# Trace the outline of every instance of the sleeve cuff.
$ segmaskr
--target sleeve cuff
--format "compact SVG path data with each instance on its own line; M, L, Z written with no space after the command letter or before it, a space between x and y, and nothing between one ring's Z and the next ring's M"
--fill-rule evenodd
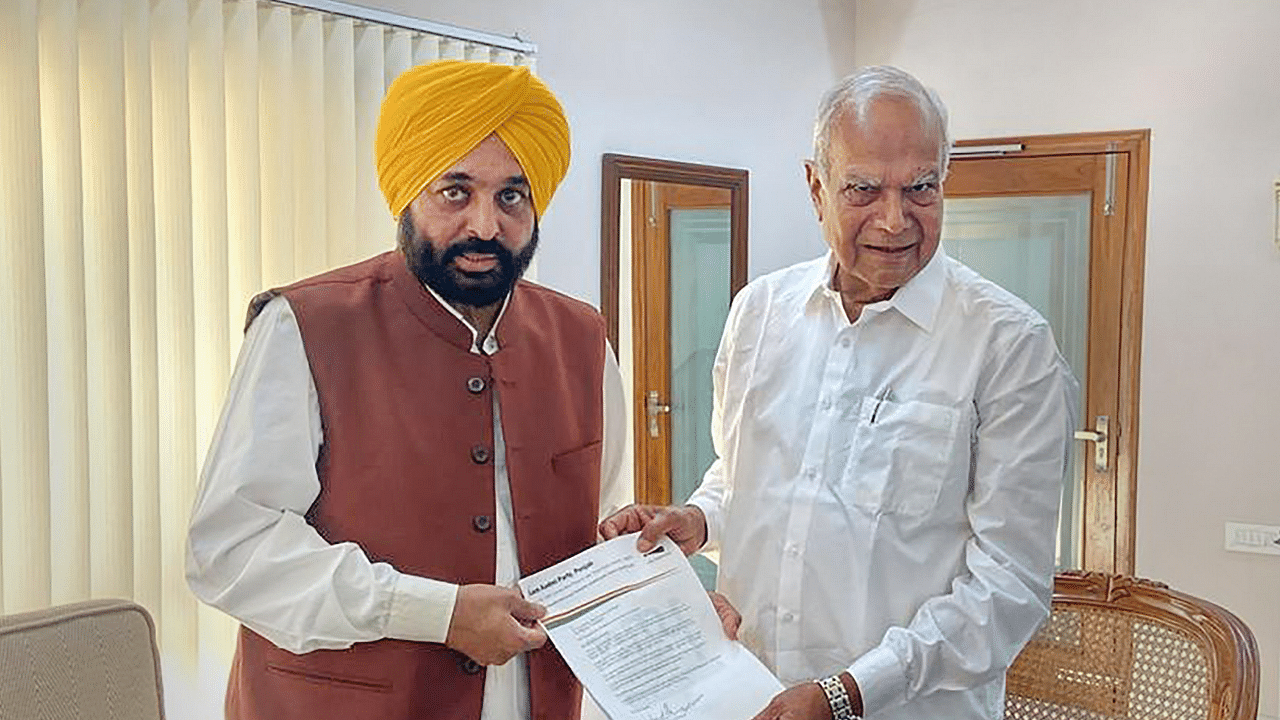
M719 509L718 504L700 497L695 496L690 498L687 504L696 506L701 510L705 518L707 535L705 544L698 550L702 553L709 553L718 552L720 540L722 519Z
M411 641L441 643L446 640L458 591L458 585L407 574L401 574L397 579L392 595L390 612L385 630L385 637Z
M862 700L864 717L872 716L881 710L898 704L905 698L906 684L905 669L894 652L887 647L880 645L858 658L848 669L857 684Z

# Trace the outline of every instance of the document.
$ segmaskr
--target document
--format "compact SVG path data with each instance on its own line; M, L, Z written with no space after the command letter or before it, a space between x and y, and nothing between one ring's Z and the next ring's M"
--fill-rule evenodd
M668 537L644 555L636 550L636 533L609 540L518 582L526 598L546 606L548 613L540 622L562 657L610 720L749 720L783 689L778 680L744 646L725 637L719 618L687 559Z

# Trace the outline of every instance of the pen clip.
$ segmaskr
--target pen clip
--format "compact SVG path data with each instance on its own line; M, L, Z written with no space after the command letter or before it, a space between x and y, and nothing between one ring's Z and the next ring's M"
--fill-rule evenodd
M891 393L891 389L887 387L876 396L876 403L873 409L869 422L870 425L875 423L881 406L884 401L890 397Z

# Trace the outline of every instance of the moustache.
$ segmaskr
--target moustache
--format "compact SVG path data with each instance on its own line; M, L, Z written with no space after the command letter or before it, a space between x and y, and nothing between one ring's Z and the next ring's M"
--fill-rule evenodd
M490 254L496 256L504 267L514 259L510 251L495 239L483 239L476 237L472 237L452 245L443 252L440 259L440 265L447 265L461 256L467 254Z

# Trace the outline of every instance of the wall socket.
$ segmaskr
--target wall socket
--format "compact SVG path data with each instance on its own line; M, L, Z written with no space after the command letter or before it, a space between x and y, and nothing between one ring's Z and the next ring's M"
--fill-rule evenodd
M1229 551L1276 555L1280 555L1280 526L1225 522L1225 549Z

